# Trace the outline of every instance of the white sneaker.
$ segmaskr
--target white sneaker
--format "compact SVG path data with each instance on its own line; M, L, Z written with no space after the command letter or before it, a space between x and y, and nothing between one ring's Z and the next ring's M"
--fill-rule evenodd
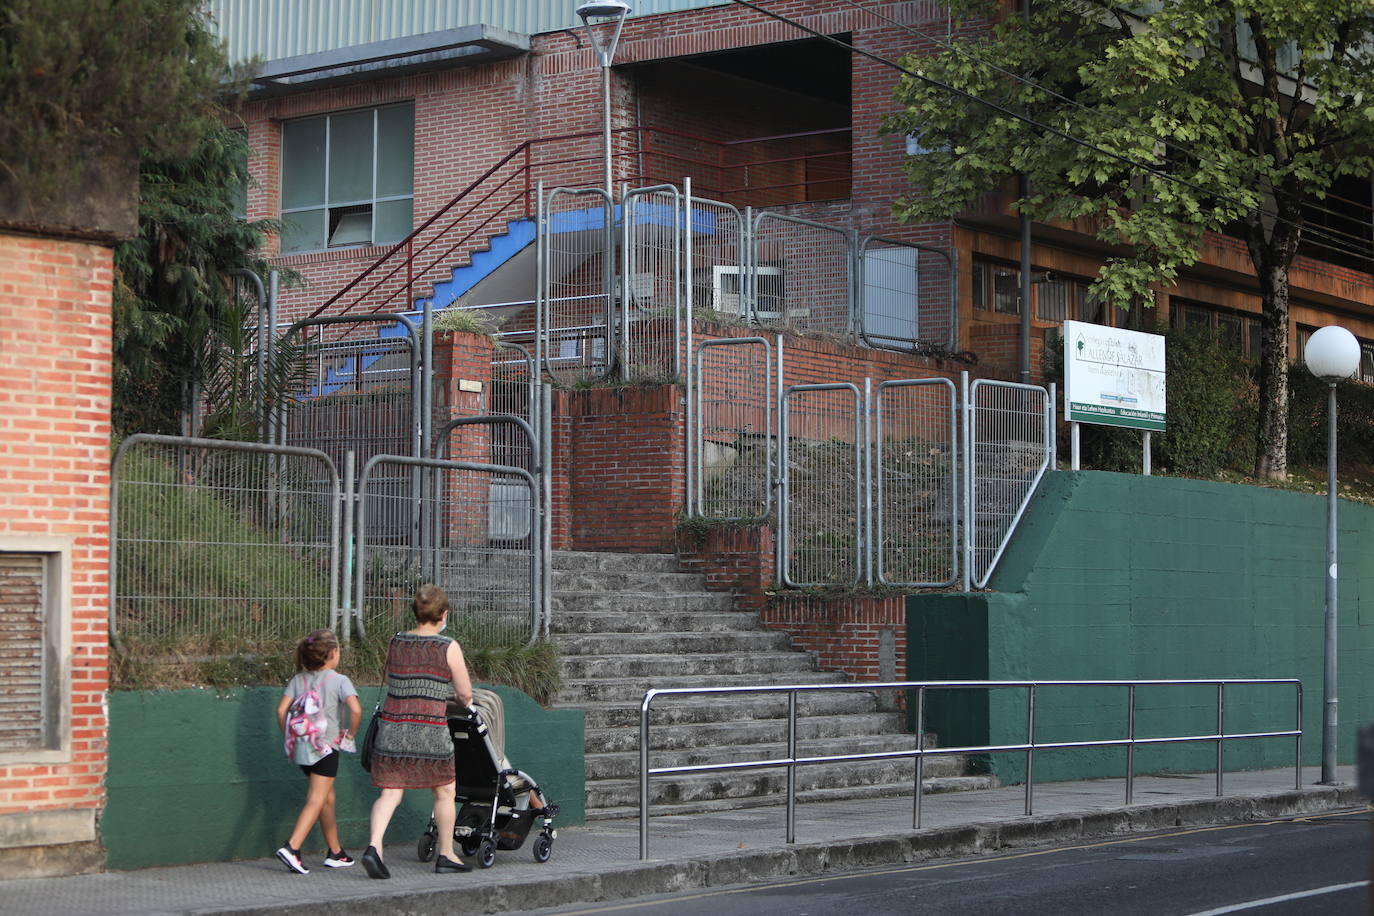
M304 875L309 873L309 870L302 861L298 850L293 850L289 845L285 845L276 851L277 858L285 864L287 868L295 873Z
M343 850L334 852L330 852L322 863L329 868L340 868L352 866L356 861Z

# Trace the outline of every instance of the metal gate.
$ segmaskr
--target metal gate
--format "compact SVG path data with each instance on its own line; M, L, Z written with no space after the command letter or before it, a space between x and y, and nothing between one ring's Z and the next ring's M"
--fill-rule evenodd
M957 342L957 276L952 255L946 251L876 236L868 236L858 244L858 275L857 336L869 347L907 352L918 351L922 343L954 350Z
M674 185L661 185L630 190L622 199L622 268L620 276L622 379L673 379L680 373L681 343L686 316L683 311L682 196Z
M255 443L137 434L124 439L115 453L112 468L112 534L110 552L110 633L117 646L138 655L195 657L250 652L272 641L293 640L310 630L337 624L340 544L340 476L331 458L320 450Z
M538 522L539 486L534 474L523 468L474 462L377 455L366 461L359 475L356 516L356 558L353 588L360 630L392 632L411 626L409 601L419 584L431 580L449 592L452 609L451 619L457 637L480 635L487 645L519 639L532 642L541 631L542 527ZM401 475L400 469L418 469L430 480L423 495L422 514L428 521L426 542L419 546L378 537L377 516L408 509L393 495L375 484ZM492 537L493 511L525 520L500 540Z
M1053 453L1054 424L1052 398L1046 389L1031 385L979 379L973 382L966 399L965 454L969 456L966 475L967 497L965 504L965 555L971 585L985 588L1030 499L1048 467Z
M854 332L853 299L853 266L854 234L848 229L769 211L756 214L752 228L752 256L748 297L751 321L817 330L840 335L850 335Z
M878 584L919 587L953 585L958 576L958 504L959 454L957 446L958 399L956 385L946 378L885 381L878 385L873 407L873 576Z
M781 559L778 576L785 586L794 588L830 584L856 584L864 579L866 464L866 438L862 391L851 383L792 385L782 394L780 463L783 469L780 521Z
M537 223L537 315L535 360L558 382L565 384L604 379L613 371L616 356L613 351L615 251L614 208L611 198L601 189L554 188L545 192L540 184Z
M775 401L776 381L771 342L761 337L710 339L699 344L693 361L689 401L688 446L689 511L708 518L754 521L765 519L771 511L775 472Z

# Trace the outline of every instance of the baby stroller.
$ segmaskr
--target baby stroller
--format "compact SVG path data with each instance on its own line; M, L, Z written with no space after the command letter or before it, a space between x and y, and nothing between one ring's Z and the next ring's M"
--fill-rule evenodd
M503 708L498 694L477 688L471 710L450 700L446 714L455 754L457 814L453 838L464 856L475 857L480 868L492 867L496 850L519 850L536 821L542 822L532 850L534 861L542 863L549 861L556 830L551 826L559 806L549 803L537 784L527 775L510 766L503 753ZM421 862L431 861L436 850L438 829L433 816L417 844L417 854Z

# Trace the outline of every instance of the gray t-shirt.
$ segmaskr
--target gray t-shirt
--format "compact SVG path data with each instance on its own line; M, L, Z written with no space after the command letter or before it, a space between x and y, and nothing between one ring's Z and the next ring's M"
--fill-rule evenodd
M331 747L335 744L340 733L343 714L341 707L349 698L357 696L357 691L349 678L333 670L321 669L314 671L296 673L286 686L283 694L292 700L307 691L309 685L314 684L321 698L327 722L324 739ZM293 762L309 765L319 758L312 752L309 741L297 740L293 755Z

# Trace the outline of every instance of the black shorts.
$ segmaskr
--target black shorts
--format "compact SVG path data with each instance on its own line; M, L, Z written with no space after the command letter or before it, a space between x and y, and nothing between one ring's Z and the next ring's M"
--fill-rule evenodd
M299 765L302 772L308 776L312 774L330 778L337 778L340 754L335 750L331 750L327 755L312 765Z

